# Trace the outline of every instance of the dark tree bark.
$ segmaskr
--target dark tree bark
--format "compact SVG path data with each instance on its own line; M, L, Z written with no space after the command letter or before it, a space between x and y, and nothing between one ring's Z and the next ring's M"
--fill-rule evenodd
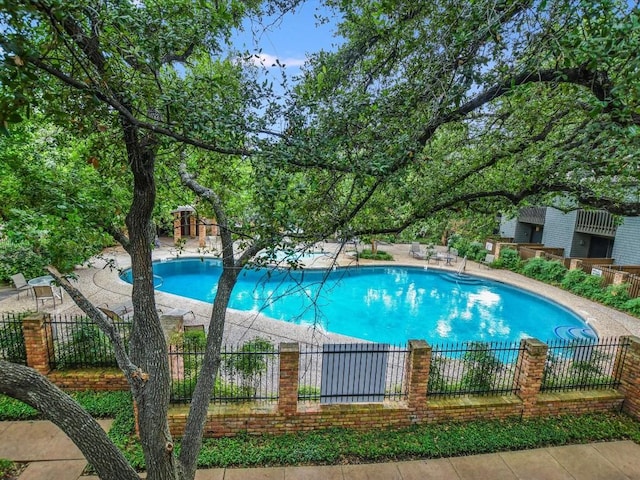
M139 476L130 465L118 448L114 445L100 426L92 417L71 398L48 380L31 368L0 360L0 383L2 393L17 399L29 405L37 410L47 419L56 425L70 437L103 480L138 480Z

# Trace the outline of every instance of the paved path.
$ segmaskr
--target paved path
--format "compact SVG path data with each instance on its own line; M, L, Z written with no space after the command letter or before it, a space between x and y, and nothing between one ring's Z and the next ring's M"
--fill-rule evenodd
M196 480L431 480L621 480L640 479L640 446L630 441L620 441L539 449L460 457L376 464L320 466L284 467L249 469L239 469L235 468L198 470ZM82 476L86 463L81 453L63 432L48 421L23 421L19 422L0 422L0 458L30 463L20 476L18 480L96 480L98 477ZM100 421L104 429L110 428L110 421Z

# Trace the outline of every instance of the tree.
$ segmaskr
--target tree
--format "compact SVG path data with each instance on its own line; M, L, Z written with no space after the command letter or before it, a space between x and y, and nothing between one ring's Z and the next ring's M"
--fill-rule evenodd
M399 232L424 220L477 212L490 215L522 205L548 201L562 194L570 208L604 208L615 214L634 216L640 214L637 198L638 164L634 153L640 144L639 63L635 51L639 47L638 8L622 1L486 2L454 2L446 1L426 2L335 2L345 15L339 31L348 39L338 51L316 55L298 92L294 128L307 133L317 155L295 158L296 165L321 166L329 150L340 152L331 165L349 178L353 205L366 200L367 206L351 221L352 231L359 234Z
M134 316L129 356L110 322L54 269L66 291L112 341L116 358L130 385L138 410L141 441L150 479L193 479L211 389L218 369L226 306L238 273L263 247L271 252L284 243L284 234L297 242L339 233L343 237L399 232L435 214L447 215L465 209L488 211L549 193L567 192L585 204L607 207L617 213L638 211L619 189L610 189L611 198L598 195L604 174L621 186L636 178L635 162L624 156L638 146L637 10L612 2L486 2L368 2L335 2L345 19L340 30L348 41L334 54L318 54L291 101L269 104L270 88L232 55L225 56L222 47L231 29L239 25L244 15L259 9L257 4L235 1L71 2L53 1L5 2L1 16L6 32L0 39L4 62L0 68L0 124L6 129L33 111L46 113L75 137L96 135L95 144L107 146L92 164L107 179L121 173L131 201L122 226L118 212L110 224L100 215L104 228L126 249L132 259ZM166 420L170 394L167 349L155 307L151 258L154 212L157 207L157 175L168 178L179 169L180 180L213 211L221 229L223 271L213 305L205 356L179 455L175 455ZM89 415L34 371L0 361L0 390L46 412L78 445L103 479L137 478ZM295 1L261 4L262 11L293 6ZM285 130L268 131L285 108ZM236 239L243 241L242 254L233 250ZM584 172L593 172L594 182L583 182ZM540 110L532 116L530 104Z

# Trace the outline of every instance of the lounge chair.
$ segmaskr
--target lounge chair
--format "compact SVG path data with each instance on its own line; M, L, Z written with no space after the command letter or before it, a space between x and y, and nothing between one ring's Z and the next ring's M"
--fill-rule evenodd
M108 318L115 322L123 322L127 321L133 312L133 308L131 303L126 303L109 308L108 304L98 307Z
M491 254L486 254L485 259L480 262L482 264L488 267L489 267L489 265L495 261L495 255Z
M52 286L48 285L37 285L32 287L34 295L36 300L36 306L38 311L39 308L38 301L41 301L43 305L46 300L52 300L54 309L56 305L56 298L62 302L62 297L59 293L55 292Z
M32 287L27 281L22 273L18 273L10 277L15 287L18 291L18 299L21 292L25 290L28 294L32 291Z
M422 259L426 259L427 257L426 253L423 251L421 246L419 242L412 242L409 252L410 255L415 258Z

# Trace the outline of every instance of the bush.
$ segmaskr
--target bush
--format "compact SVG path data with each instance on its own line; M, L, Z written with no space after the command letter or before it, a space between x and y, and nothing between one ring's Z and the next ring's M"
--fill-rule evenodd
M612 284L607 286L601 296L601 300L604 304L615 308L622 309L625 303L630 300L629 293L629 284L623 283L624 284L614 285Z
M561 282L567 272L567 268L559 262L546 260L541 258L532 258L523 265L523 273L527 276L548 283L557 284Z
M107 336L95 324L82 322L71 333L69 340L65 342L59 342L56 346L56 368L62 369L67 368L75 368L80 366L101 367L117 366L113 347Z
M604 295L604 290L602 287L602 278L600 277L589 275L585 275L582 282L574 283L570 291L576 294L593 300L600 301Z
M623 310L627 311L636 316L640 316L640 297L636 298L634 298L625 302L622 306Z
M393 256L387 252L379 250L374 254L370 249L365 249L358 254L358 258L362 259L379 260L393 260Z
M33 251L30 245L23 243L17 243L10 241L0 242L0 281L10 283L11 281L10 276L22 272L27 279L43 275L45 267L50 263L48 259L42 257Z
M573 292L581 283L583 283L588 276L583 270L579 269L575 269L567 272L561 282L561 286L565 289Z
M516 272L520 272L522 268L522 262L520 258L519 254L516 250L508 248L500 249L500 254L499 258L492 263L492 267L497 268L501 268L510 270Z

